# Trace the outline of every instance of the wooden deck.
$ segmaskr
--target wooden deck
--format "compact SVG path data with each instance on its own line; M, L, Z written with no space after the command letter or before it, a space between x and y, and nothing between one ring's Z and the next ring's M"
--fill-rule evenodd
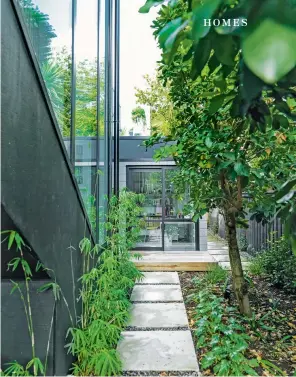
M153 253L149 252L140 252L143 256L143 258L135 261L136 266L143 271L207 271L210 266L211 265L219 263L207 252L189 252L186 251L182 252L175 252L171 253L161 252L157 252Z

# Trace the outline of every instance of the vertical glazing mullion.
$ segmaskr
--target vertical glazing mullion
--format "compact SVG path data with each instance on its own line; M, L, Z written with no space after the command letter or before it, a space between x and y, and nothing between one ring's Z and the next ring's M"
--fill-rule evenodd
M96 203L96 242L98 243L100 242L99 237L100 232L99 231L100 223L99 214L100 202L99 204L100 184L100 177L98 173L100 166L100 119L101 97L100 84L101 80L100 65L100 36L101 4L101 0L96 0L98 1L97 6L97 101L96 105L97 107L96 118L97 124L96 147L96 199L95 197Z
M110 95L109 102L109 112L110 116L109 125L109 173L108 177L109 181L109 197L112 193L112 186L113 180L112 173L112 169L113 153L112 155L113 146L112 144L114 132L114 124L113 101L114 94L113 79L113 65L114 54L113 56L114 48L114 37L113 33L114 25L114 9L113 5L115 0L109 0L110 6L110 39L109 37L110 42L109 47L110 59L109 76L110 74L109 81L109 97Z
M166 198L165 196L166 194L165 189L166 191L165 173L165 169L163 168L161 168L161 172L162 188L162 217L161 221L162 225L161 227L162 231L161 230L162 246L162 250L164 253L165 249L165 244L164 240L165 234L165 202Z
M117 195L119 194L119 143L120 105L119 91L120 89L120 77L119 79L120 71L120 0L115 0L115 29L114 52L114 59L115 57L114 66L114 73L115 77L114 84L114 194Z
M75 172L75 124L76 102L76 70L75 47L75 38L76 24L77 4L77 0L72 0L72 45L71 68L71 103L70 126L70 160L72 164L73 171Z
M105 167L104 171L105 179L105 190L108 199L110 198L112 183L111 168L110 163L112 163L111 158L111 137L112 139L111 130L111 123L112 117L111 113L112 109L112 104L111 100L112 96L112 77L111 73L112 65L112 54L111 56L112 48L112 0L105 0L105 107L104 111L105 115L104 120L104 130L105 154L104 163Z
M194 223L195 228L196 242L196 250L200 251L200 221L199 219L195 222Z

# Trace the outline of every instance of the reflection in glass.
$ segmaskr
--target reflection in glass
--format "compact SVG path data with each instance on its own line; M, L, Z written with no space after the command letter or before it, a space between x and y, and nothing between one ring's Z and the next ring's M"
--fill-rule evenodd
M97 0L89 0L86 2L82 0L77 0L77 14L76 19L75 42L76 80L75 103L75 168L75 173L94 233L96 232L96 191L97 185L96 170L96 163L92 161L92 155L96 155L96 143L91 143L90 137L97 137L97 25ZM84 183L79 183L82 177Z
M164 223L164 246L166 251L193 251L196 249L195 242L195 223L189 222L173 222L169 223Z
M147 170L145 171L136 169L131 171L131 190L134 192L144 194L145 198L143 205L143 216L150 218L161 218L162 216L162 170Z
M173 181L177 173L177 169L165 169L165 217L169 219L189 219L192 217L189 215L184 213L184 208L188 202L188 191L185 191L182 196L176 194Z
M99 157L99 164L98 169L100 173L98 176L99 191L98 204L98 233L99 243L102 244L104 243L106 235L106 230L104 225L107 213L107 202L106 198L107 192L107 183L105 157L106 159L105 149L104 134L105 134L104 130L105 116L104 112L105 100L105 75L104 71L105 51L105 1L102 0L98 2L100 7L99 32L99 51L98 62L100 66L99 75L100 73L99 84L100 82L99 93L99 110L98 114L99 132L98 136L100 140Z
M140 239L136 246L138 248L162 248L162 213L163 209L162 204L162 173L161 169L146 170L138 169L132 169L130 172L130 188L134 193L144 194L145 199L142 208L142 215L145 220L145 225L141 231Z
M23 12L24 18L38 63L57 119L63 137L70 137L71 107L71 51L72 47L71 32L71 12L72 0L66 0L62 1L58 0L18 0Z
M136 248L161 248L162 246L162 237L161 220L159 221L156 220L151 218L148 218L145 222L145 224L141 230L139 240L136 245Z
M96 215L95 196L94 194L96 190L96 179L97 181L96 172L96 166L75 166L75 174L78 185L85 205L89 218L93 230L95 230L96 224Z

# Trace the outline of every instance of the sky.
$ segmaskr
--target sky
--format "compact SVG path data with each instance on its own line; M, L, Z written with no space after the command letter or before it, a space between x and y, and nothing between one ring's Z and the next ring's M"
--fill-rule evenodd
M121 32L120 61L120 94L121 116L121 128L127 130L133 127L131 119L131 110L137 106L135 95L135 87L144 88L146 83L143 77L146 74L153 75L156 68L156 61L160 59L160 51L157 47L157 43L153 36L153 31L150 27L157 14L157 8L152 8L149 14L141 14L137 12L140 6L144 4L145 0L121 0ZM96 18L97 12L97 0L77 0L77 27L75 48L76 50L76 61L87 59L92 60L96 58L97 38L97 22ZM70 51L71 45L71 0L34 0L34 3L39 6L40 10L49 15L49 21L53 26L58 37L53 39L52 46L56 51L61 50L66 45ZM101 52L100 60L104 60L104 26L102 21L101 26ZM104 15L104 1L101 1L102 7L102 15Z
M121 104L121 128L127 128L132 127L131 116L132 109L137 106L135 96L135 87L144 88L146 83L142 76L146 74L153 75L156 69L156 63L160 58L160 51L157 47L157 43L153 35L153 31L150 27L157 14L157 8L152 8L149 14L142 14L138 13L139 7L144 4L145 0L121 0L121 52L120 56L121 72L120 94Z

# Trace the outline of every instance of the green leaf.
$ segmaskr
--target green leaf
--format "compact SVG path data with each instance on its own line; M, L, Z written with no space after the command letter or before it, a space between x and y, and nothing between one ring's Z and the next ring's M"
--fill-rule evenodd
M204 0L203 2L199 2L193 9L193 16L192 37L194 41L198 41L201 38L205 37L208 33L211 27L212 26L206 26L205 24L205 20L207 20L211 19L213 15L219 6L221 2L221 0Z
M264 82L252 72L250 70L245 64L243 64L242 69L242 81L241 90L242 98L246 100L247 103L249 103L256 97L261 93L264 86Z
M278 200L277 199L277 203L281 204L280 203L288 202L294 195L294 191L291 191L289 192Z
M180 31L181 31L188 25L188 21L183 21L181 17L178 17L170 22L162 28L158 35L160 47L166 52L169 52L172 48Z
M296 45L296 30L286 25L281 24L272 19L265 19L256 26L242 41L242 49L244 60L251 71L265 82L271 84L275 83L286 75L291 70L296 66L296 50L294 46Z
M280 199L292 190L295 185L296 187L296 178L295 178L285 182L285 183L280 189L275 196L275 199L276 201Z
M250 376L258 376L257 372L252 368L249 366L245 364L243 365L245 366L243 366L246 373Z
M211 50L211 43L209 39L210 38L204 37L206 38L201 39L197 45L195 49L192 65L191 76L194 81L200 74L207 62L210 56Z
M216 34L214 38L213 45L214 50L218 60L223 64L229 66L234 66L235 62L234 63L234 59L237 53L237 47L232 36L230 35L220 35Z
M163 54L163 58L166 64L170 65L175 55L178 50L178 48L183 40L187 38L187 33L183 31L180 31L177 36L173 42L172 46L169 47L169 51Z
M152 7L158 6L159 5L166 1L164 0L147 0L144 6L143 6L139 9L139 13L148 13Z
M235 161L236 156L234 152L224 152L223 155L224 156L228 159L232 161Z
M15 235L15 241L17 245L17 247L20 251L22 247L22 246L26 245L25 244L21 236L17 233Z
M263 360L263 359L260 361L263 366L265 367L269 367L268 369L270 368L275 371L279 373L278 375L283 376L285 375L285 372L279 368L279 367L268 360Z
M225 99L225 95L219 95L217 96L212 98L211 103L210 101L209 112L212 115L216 113L219 109L220 108L221 108L223 104Z
M213 73L220 65L221 64L219 60L217 59L216 54L213 54L210 59L208 63L208 68L209 66L210 73Z
M276 128L276 130L282 127L283 128L287 128L289 127L289 123L288 119L284 116L279 114L275 114L273 117L272 125L275 130Z
M8 249L10 249L12 245L15 238L16 233L15 231L11 231L9 238L8 245Z
M209 148L211 148L213 144L213 143L208 135L205 140L205 145Z
M238 176L249 176L249 170L247 166L240 162L236 162L234 166L234 169Z

